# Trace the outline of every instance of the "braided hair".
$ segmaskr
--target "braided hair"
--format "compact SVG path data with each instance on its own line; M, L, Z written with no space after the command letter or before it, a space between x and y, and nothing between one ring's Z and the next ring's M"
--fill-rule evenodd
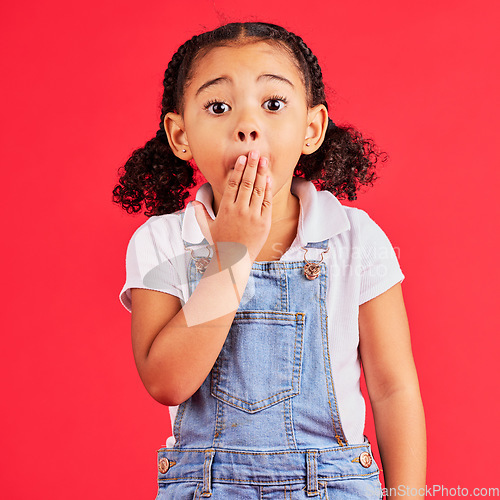
M144 204L146 217L174 212L184 208L185 200L189 195L188 189L195 185L193 163L182 160L175 155L169 145L164 127L164 118L168 112L182 113L184 89L190 80L195 63L214 47L253 41L263 41L276 44L288 51L300 69L303 76L309 108L322 103L328 110L322 72L317 58L301 37L277 25L259 22L231 23L193 37L181 45L170 61L164 75L160 122L156 135L141 148L135 150L120 171L119 182L113 190L113 201L119 204L129 213L139 212ZM330 118L323 145L311 155L302 155L293 174L313 182L321 190L328 190L340 199L357 200L356 193L362 185L372 185L376 178L375 165L378 161L387 161L387 154L377 151L371 139L364 139L359 131L349 126L337 126Z

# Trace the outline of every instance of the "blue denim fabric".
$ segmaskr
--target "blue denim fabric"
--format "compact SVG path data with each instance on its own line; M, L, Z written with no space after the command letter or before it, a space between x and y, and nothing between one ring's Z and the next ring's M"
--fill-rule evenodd
M363 443L347 443L339 417L329 354L326 299L328 267L322 261L320 275L311 281L304 276L304 261L254 262L247 287L222 350L210 374L196 393L179 407L174 424L175 447L158 450L158 459L169 465L169 470L158 474L158 499L192 499L210 497L214 499L298 499L316 497L321 499L342 498L381 498L379 471L374 459L369 467L363 466L359 458L362 452L372 455L368 439ZM308 262L319 262L320 253L328 248L328 240L317 243L308 243ZM202 276L191 259L188 275L191 294Z

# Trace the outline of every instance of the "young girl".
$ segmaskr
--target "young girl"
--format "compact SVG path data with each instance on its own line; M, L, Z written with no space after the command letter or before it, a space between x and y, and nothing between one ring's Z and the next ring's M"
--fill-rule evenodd
M362 210L341 205L337 198L355 199L359 186L373 183L375 165L381 154L353 128L336 126L329 117L321 70L317 59L300 37L278 26L264 23L233 23L189 39L172 58L165 73L160 125L156 136L130 156L113 196L129 212L138 212L144 204L150 217L132 236L127 253L127 279L119 298L132 315L132 342L136 365L145 387L156 400L170 407L173 435L158 453L158 499L189 499L204 497L227 499L381 498L379 471L364 432L365 405L360 389L360 367L362 362L375 421L386 486L391 495L412 496L425 485L425 435L424 418L400 282L404 279L392 246L380 227ZM198 189L195 201L184 206L188 188L194 185L194 164L208 181Z

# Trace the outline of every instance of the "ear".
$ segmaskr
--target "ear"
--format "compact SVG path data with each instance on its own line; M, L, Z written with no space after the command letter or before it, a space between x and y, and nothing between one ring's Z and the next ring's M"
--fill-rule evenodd
M174 154L179 158L183 160L188 161L193 158L188 144L184 121L181 115L171 112L166 114L164 121L164 126L170 146Z
M302 151L302 154L308 155L313 153L318 150L323 143L328 125L328 112L326 108L323 104L319 104L314 107L309 109L308 113L306 134Z

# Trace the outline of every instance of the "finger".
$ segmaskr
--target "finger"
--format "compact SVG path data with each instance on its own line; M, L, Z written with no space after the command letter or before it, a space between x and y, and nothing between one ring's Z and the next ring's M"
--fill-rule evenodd
M272 178L269 174L267 177L266 188L263 201L262 202L262 216L271 217L272 211Z
M246 207L250 206L250 201L254 186L256 176L257 168L259 161L259 153L256 151L251 151L248 156L248 160L241 180L237 196L236 202L241 203Z
M269 174L268 163L269 165L268 159L264 157L260 158L258 167L250 203L250 207L260 212L261 210L266 188L267 175Z
M241 155L236 161L234 169L230 173L227 183L222 196L220 206L227 203L233 204L236 200L238 190L245 167L247 160L247 156Z

